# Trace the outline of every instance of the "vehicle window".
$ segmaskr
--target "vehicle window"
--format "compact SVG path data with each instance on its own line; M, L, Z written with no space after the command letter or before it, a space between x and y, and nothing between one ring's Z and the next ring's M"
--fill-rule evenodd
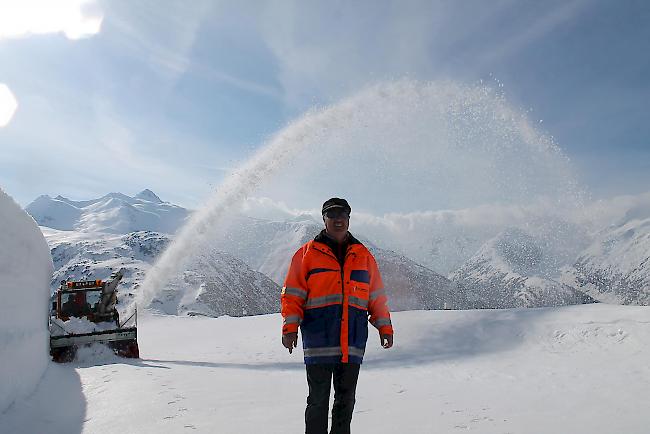
M74 299L75 294L71 293L65 293L61 295L61 300L62 304L71 303L75 300Z
M95 308L97 304L101 299L101 291L87 291L86 294L86 300L89 305L94 308Z

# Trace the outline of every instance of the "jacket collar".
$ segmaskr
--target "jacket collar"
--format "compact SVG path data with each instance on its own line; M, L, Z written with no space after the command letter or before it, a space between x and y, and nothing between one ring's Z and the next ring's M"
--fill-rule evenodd
M324 244L331 248L333 251L336 249L337 243L336 241L326 234L326 230L324 228L314 239L314 241ZM358 240L348 231L348 238L343 242L350 246L356 244L363 244Z
M362 243L361 243L348 232L348 237L343 243L339 244L325 233L325 229L315 237L315 238L311 243L315 249L323 252L334 257L342 267L348 254L354 254L360 248L364 247Z

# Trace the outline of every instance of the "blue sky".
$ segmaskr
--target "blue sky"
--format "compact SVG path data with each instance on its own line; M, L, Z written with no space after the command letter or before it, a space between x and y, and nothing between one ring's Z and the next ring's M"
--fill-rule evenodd
M80 1L80 18L101 21L101 28L80 37L56 23L41 33L0 34L0 82L10 88L19 105L10 123L0 130L0 186L24 206L40 194L62 195L75 199L91 199L116 190L130 195L149 187L164 199L192 208L202 203L232 169L246 160L272 135L310 108L334 103L371 84L405 77L424 81L450 79L473 84L481 80L502 88L511 104L526 111L542 131L552 136L574 164L579 179L596 198L650 191L650 54L650 3L643 1L357 1L270 1ZM49 18L39 0L24 0L2 6L4 18L20 12L25 28ZM17 10L25 3L33 3L32 10Z

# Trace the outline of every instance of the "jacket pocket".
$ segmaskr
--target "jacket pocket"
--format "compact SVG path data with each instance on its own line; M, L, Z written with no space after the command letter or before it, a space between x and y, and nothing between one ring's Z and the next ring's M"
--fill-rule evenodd
M350 318L349 325L349 345L359 348L365 348L368 335L368 321L366 312L355 308L350 308L349 314Z
M328 325L324 315L316 309L305 311L305 316L301 324L301 332L304 347L310 348L326 346Z
M342 305L331 305L326 307L306 310L304 319L301 325L301 330L303 338L303 345L307 348L312 348L340 346L341 319Z

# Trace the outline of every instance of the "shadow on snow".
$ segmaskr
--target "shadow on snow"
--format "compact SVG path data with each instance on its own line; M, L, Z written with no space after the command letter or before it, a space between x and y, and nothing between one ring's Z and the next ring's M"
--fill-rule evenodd
M381 350L368 352L364 360L364 369L399 368L405 368L441 362L454 361L488 355L515 349L524 341L527 331L534 327L538 319L553 310L553 308L523 309L483 310L475 311L470 315L464 315L458 311L450 312L450 316L461 314L463 317L440 322L441 317L435 317L439 322L435 324L428 324L424 327L409 331L413 335L400 342L399 320L396 323L396 346L388 351ZM290 362L248 363L236 362L220 362L180 360L143 359L139 361L131 361L126 363L160 368L165 366L148 364L150 363L167 364L213 368L258 370L270 370L287 371L305 369L302 361ZM367 346L376 345L371 332Z
M399 322L396 326L396 345L392 350L368 355L364 362L364 369L379 369L387 367L411 367L439 362L455 361L513 350L523 342L527 331L531 329L539 318L547 314L551 309L547 308L533 309L520 309L474 311L473 315L464 318L440 323L436 325L427 325L426 329L416 331L417 335L409 339L403 344L399 344Z
M41 380L33 394L26 399L13 404L4 414L0 415L0 431L10 433L37 433L70 434L81 433L86 415L86 400L84 396L80 377L76 370L68 366L50 362Z
M304 364L301 362L275 363L253 363L221 362L196 361L184 360L172 360L150 359L142 359L138 362L129 362L133 365L147 367L164 367L159 365L152 365L146 362L172 364L177 365L197 367L234 369L255 370L270 370L287 371L300 369L304 369Z

